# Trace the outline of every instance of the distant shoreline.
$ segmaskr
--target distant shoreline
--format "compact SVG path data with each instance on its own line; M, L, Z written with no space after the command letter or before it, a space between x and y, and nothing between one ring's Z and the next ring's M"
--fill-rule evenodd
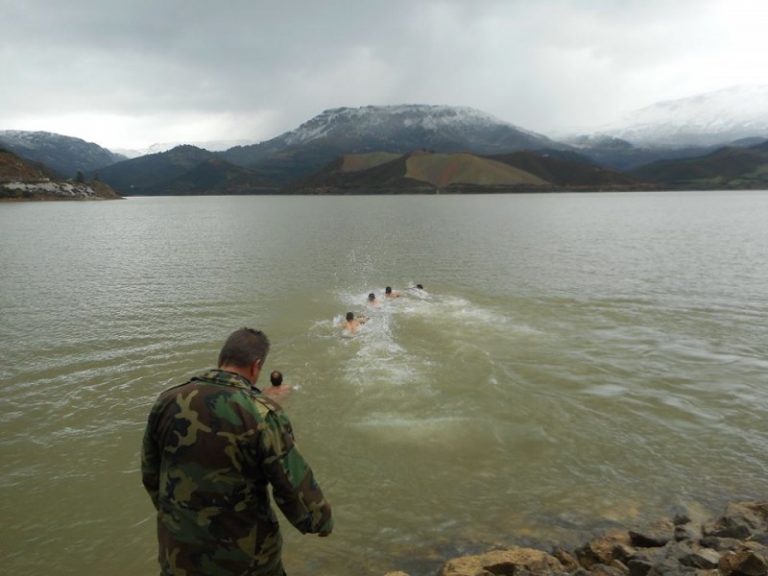
M66 197L51 195L37 195L6 197L0 197L0 203L39 202L82 202L112 200L122 200L134 198L179 198L250 197L259 196L282 197L339 197L346 196L365 197L378 196L383 197L406 196L470 196L491 195L495 196L533 194L539 195L550 194L586 194L609 193L635 193L708 192L736 192L743 191L768 192L768 188L663 188L633 188L606 187L604 188L570 188L542 189L468 190L400 191L333 191L261 192L250 194L208 194L180 195L176 194L162 195L129 195L113 197Z
M308 191L304 190L293 192L259 192L251 194L205 194L183 195L174 194L162 195L126 195L122 198L160 198L183 197L238 197L261 196L285 197L350 196L435 196L439 195L452 196L504 195L533 194L564 194L613 193L654 192L658 193L675 192L726 192L749 191L768 191L768 187L752 188L703 188L699 187L683 188L640 188L636 187L626 188L605 188L569 188L541 189L485 190L459 191L451 190L417 191L350 191Z
M82 197L64 197L52 195L34 195L36 196L20 197L0 197L0 203L38 202L80 202L101 201L122 200L126 197L101 197L97 196L84 198Z

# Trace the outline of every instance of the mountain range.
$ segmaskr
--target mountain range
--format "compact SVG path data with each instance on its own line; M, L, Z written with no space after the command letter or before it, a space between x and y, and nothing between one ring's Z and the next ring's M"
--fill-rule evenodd
M99 171L99 177L126 195L216 195L245 194L276 191L276 186L257 171L232 164L215 153L189 145L182 145L165 152L152 154L114 164Z
M222 153L224 159L234 164L259 170L281 186L320 169L343 154L385 151L402 154L421 149L427 149L442 152L471 152L481 154L502 153L525 149L568 148L542 135L522 129L474 109L462 107L419 105L402 105L398 106L370 106L358 108L340 108L327 110L293 130L260 144L236 147Z
M685 189L768 189L768 141L758 145L749 147L725 147L700 157L674 160L658 161L633 171L633 175L640 180L654 183L662 188Z
M62 178L73 178L79 173L93 172L126 159L126 157L115 153L96 144L77 138L48 132L36 131L0 130L0 147L12 152L23 158L43 164Z
M98 176L126 195L191 194L242 194L329 190L346 191L367 187L381 191L498 189L528 187L532 189L657 187L761 187L764 160L761 145L768 137L767 87L746 87L662 103L637 112L623 124L590 134L569 136L560 142L495 118L472 108L424 105L374 106L329 109L290 131L264 142L214 151L188 145L129 159L79 139L46 133L0 132L0 145L22 157L44 163L60 174L71 175L79 171ZM519 169L540 180L514 180L508 168ZM443 171L461 173L463 181L440 181ZM746 103L736 112L738 101ZM356 163L364 168L350 170ZM419 179L412 176L426 170Z
M131 159L152 154L165 152L182 145L189 145L204 149L213 152L224 151L237 146L241 146L250 145L256 143L254 140L206 140L208 141L180 142L163 142L155 143L145 148L138 149L128 148L117 148L112 151L122 156L126 159Z
M755 137L768 140L768 85L747 85L733 87L679 99L660 102L628 114L618 123L598 130L597 134L622 139L642 148L671 148L716 147Z

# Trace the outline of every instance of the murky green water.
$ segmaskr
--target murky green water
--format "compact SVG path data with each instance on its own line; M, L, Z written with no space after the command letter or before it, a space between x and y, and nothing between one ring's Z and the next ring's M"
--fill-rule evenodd
M285 524L286 562L290 575L380 575L395 568L432 575L445 555L507 543L575 543L589 531L659 516L679 505L716 513L727 499L766 496L768 431L768 193L580 194L447 197L156 198L97 203L0 204L0 511L4 529L0 560L7 573L135 576L156 573L153 510L139 483L139 444L149 406L159 391L213 365L223 338L242 324L265 329L274 343L266 368L283 370L294 391L284 400L301 445L334 507L338 528L330 539L302 537ZM355 338L343 337L333 323L347 310L363 310L366 294L423 282L428 295L407 294L370 312L371 320Z

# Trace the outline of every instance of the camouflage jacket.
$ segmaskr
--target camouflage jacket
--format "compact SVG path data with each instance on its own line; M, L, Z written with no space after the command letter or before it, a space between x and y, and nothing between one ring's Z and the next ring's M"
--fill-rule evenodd
M273 498L287 519L302 533L329 534L333 527L331 509L307 464L296 447L290 422L278 404L250 388L248 381L235 373L213 370L160 394L149 415L142 446L142 481L157 510L157 528L162 576L270 576L283 574L279 526L269 500L267 485L271 484Z

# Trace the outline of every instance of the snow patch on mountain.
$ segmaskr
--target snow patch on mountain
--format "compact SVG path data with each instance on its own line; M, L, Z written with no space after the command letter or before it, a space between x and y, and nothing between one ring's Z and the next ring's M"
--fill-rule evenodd
M99 146L88 142L79 138L43 131L0 130L0 144L4 143L9 146L17 146L31 151L40 150L51 147L53 145L65 148L69 150L73 150L81 146Z
M403 128L420 128L427 131L436 131L444 129L452 129L461 130L469 128L477 129L503 125L533 136L537 134L519 128L481 111L467 107L457 107L438 105L394 105L392 106L368 106L355 108L345 107L326 110L298 127L280 137L285 145L297 145L344 132L357 135L385 136Z
M738 86L685 98L660 102L629 114L619 123L601 130L597 133L620 138L640 146L660 146L671 147L723 145L740 139L753 137L768 138L768 85Z
M42 163L65 177L73 177L77 171L92 171L125 159L111 151L96 144L79 138L43 131L31 131L5 130L0 132L0 147L8 150L25 159Z

